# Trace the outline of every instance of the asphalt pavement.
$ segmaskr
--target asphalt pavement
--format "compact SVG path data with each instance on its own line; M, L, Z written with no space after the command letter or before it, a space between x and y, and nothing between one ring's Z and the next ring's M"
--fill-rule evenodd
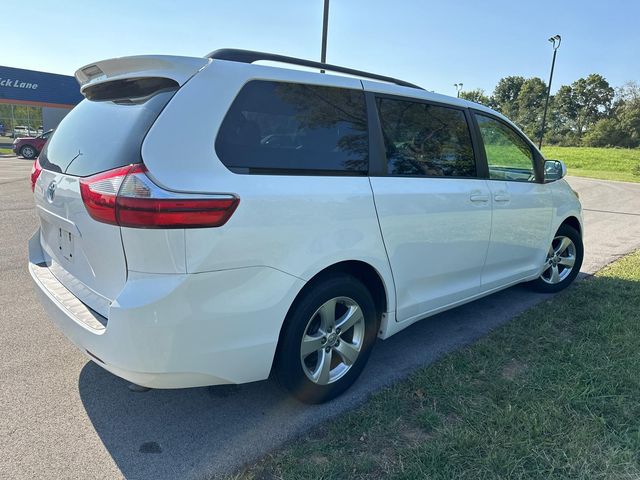
M302 433L364 402L368 396L450 351L470 343L548 296L533 293L524 286L517 286L418 323L384 342L379 341L360 381L342 397L324 406L306 406L288 397L271 380L244 385L175 390L153 390L142 394L129 391L125 382L91 363L56 330L36 300L27 269L26 242L38 225L27 179L32 162L14 158L0 158L0 373L0 478L93 478L163 479L168 478L215 478L256 459ZM584 274L589 274L623 255L640 247L640 184L573 178L568 180L584 201L586 226Z

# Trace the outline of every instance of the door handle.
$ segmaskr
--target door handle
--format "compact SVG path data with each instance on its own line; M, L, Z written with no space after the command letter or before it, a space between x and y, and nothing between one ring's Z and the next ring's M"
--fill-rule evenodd
M494 195L494 201L498 202L502 202L502 203L511 201L510 200L510 195L505 192L499 192Z
M489 197L488 195L478 194L471 194L470 197L471 202L478 203L485 203L489 201Z

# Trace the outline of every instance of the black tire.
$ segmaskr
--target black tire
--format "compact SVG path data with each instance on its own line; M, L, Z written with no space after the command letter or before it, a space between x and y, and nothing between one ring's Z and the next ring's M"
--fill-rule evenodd
M31 145L23 145L25 146L21 147L20 154L26 159L32 159L36 157L38 153L36 148Z
M574 246L574 263L571 270L563 279L556 283L549 283L550 280L545 281L548 275L549 269L545 270L539 278L531 282L531 286L537 291L543 293L554 293L562 290L569 286L574 281L580 270L583 261L584 249L581 234L575 229L568 225L561 225L554 237L551 248L553 249L558 241L557 239L563 237L570 239ZM548 256L547 261L550 261Z
M340 273L314 282L306 287L293 304L286 318L280 340L274 366L275 377L283 387L304 403L315 404L326 402L340 395L356 381L366 364L376 339L378 326L378 314L370 292L359 280L347 274ZM342 363L330 369L330 373L347 367L346 373L327 384L313 382L303 368L303 362L301 355L303 336L310 331L306 327L312 328L314 322L321 322L319 308L336 298L342 298L347 304L341 304L339 300L335 309L335 317L345 318L349 305L349 300L353 300L361 310L363 321L358 321L358 326L347 329L338 336L335 348L340 348L340 342L349 344L362 342L356 359L348 368L339 352L329 347L323 347L309 355L316 356L316 363L320 359L319 355L328 348L335 357L332 362L343 362L345 366L341 367ZM361 334L359 342L355 340L356 327ZM327 340L318 327L316 334ZM341 307L346 314L341 317ZM349 331L352 336L352 340L348 340ZM362 322L365 326L362 334Z

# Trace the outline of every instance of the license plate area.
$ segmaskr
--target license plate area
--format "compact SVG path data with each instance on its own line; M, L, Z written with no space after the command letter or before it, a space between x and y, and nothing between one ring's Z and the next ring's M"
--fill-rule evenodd
M61 257L70 262L73 262L74 246L74 238L72 234L68 231L63 228L59 227L58 230L58 250Z

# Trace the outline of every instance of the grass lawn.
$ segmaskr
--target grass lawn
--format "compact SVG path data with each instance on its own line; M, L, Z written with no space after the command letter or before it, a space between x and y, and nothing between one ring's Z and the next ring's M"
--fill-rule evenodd
M543 147L542 151L546 158L562 160L566 163L569 175L579 176L611 180L617 180L635 182L640 182L640 149L597 148L585 147L550 147Z
M0 154L13 154L13 150L9 148L0 148Z
M640 479L640 251L612 264L589 280L581 281L567 291L531 309L478 342L414 373L411 377L373 396L365 405L316 430L237 475L238 479L414 479L570 478L581 479Z

